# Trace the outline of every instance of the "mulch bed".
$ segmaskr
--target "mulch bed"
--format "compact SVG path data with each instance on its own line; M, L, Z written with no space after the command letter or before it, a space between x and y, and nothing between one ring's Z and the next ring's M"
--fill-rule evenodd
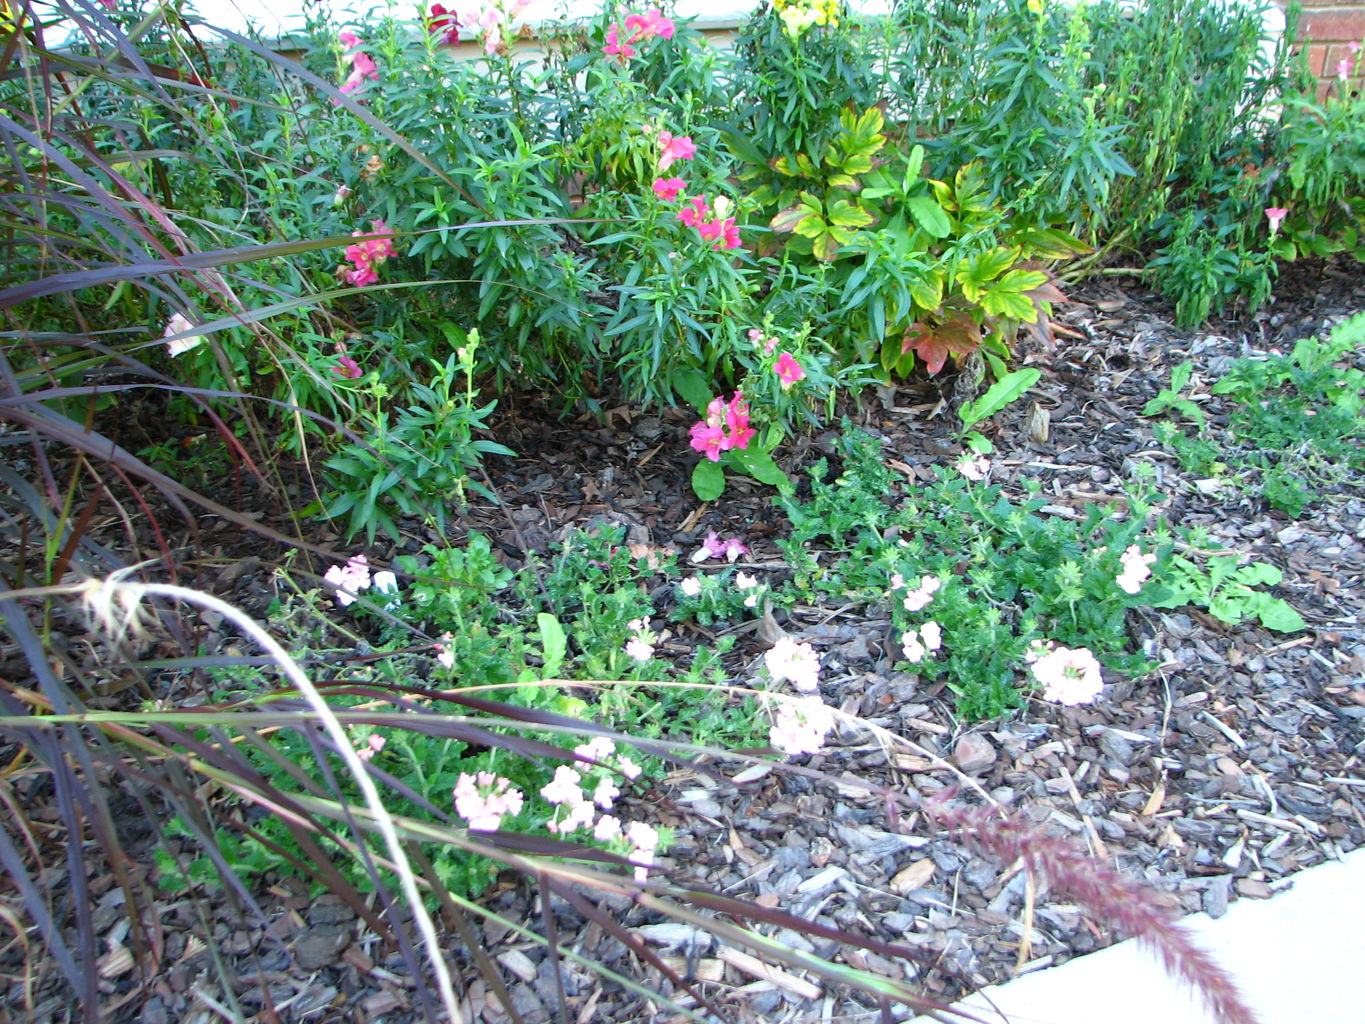
M949 786L981 792L1167 893L1185 910L1221 915L1233 899L1264 899L1292 884L1293 873L1365 844L1365 585L1365 483L1348 480L1298 520L1290 521L1244 496L1201 489L1155 441L1142 405L1169 383L1171 367L1191 358L1206 382L1236 356L1287 346L1365 308L1365 286L1356 264L1291 265L1266 311L1197 331L1176 330L1165 305L1132 281L1117 278L1080 285L1058 315L1063 330L1056 350L1025 350L1044 377L1030 395L985 427L996 447L993 480L1022 497L1024 479L1039 480L1056 516L1118 497L1139 463L1152 465L1165 500L1157 510L1174 525L1205 525L1218 542L1285 571L1278 592L1306 618L1310 629L1289 639L1248 624L1230 627L1194 609L1133 615L1133 634L1160 668L1147 679L1112 681L1096 706L1064 708L1037 701L1011 720L967 726L953 716L951 694L893 670L886 623L865 623L825 609L799 609L780 624L822 652L824 698L913 744L889 750L869 732L843 729L825 754L805 761L835 781L774 770L746 785L727 784L701 772L679 771L627 813L672 826L678 837L667 859L677 878L925 952L927 965L908 968L926 993L944 999L1102 947L1121 936L1044 887L1030 894L1028 873L979 855L927 825L915 804ZM592 521L625 524L635 540L691 552L708 529L744 535L765 572L782 561L773 541L785 526L766 489L737 481L714 506L700 508L689 488L688 414L613 409L609 422L556 420L530 400L504 402L495 434L521 457L489 468L504 507L475 508L461 525L494 536L510 557ZM259 984L267 984L280 1021L403 1021L414 1018L411 982L398 959L330 900L312 903L287 879L262 896L285 948L221 910L214 927L244 1010L260 1010ZM784 972L766 976L705 935L659 921L623 899L618 918L745 1021L876 1020L870 1003ZM162 970L134 994L135 970L109 978L110 1003L129 996L114 1018L158 1022L220 1020L221 981L197 936L202 926L183 899L160 912ZM863 404L854 419L887 442L886 453L913 472L956 455L951 415L932 416L949 385L920 380ZM505 967L516 1010L531 1024L556 1018L556 982L539 948L489 925L484 946ZM569 1020L588 1022L672 1020L674 1015L641 998L566 968ZM667 984L610 935L565 907L556 909L561 941L664 992ZM485 897L502 913L534 920L538 896L510 879ZM466 1002L474 1020L504 1021L471 967ZM902 817L891 823L883 801L837 779L843 775L904 794ZM795 474L822 455L828 437L795 443L784 467ZM748 634L731 655L740 679L764 646ZM871 954L844 954L848 962L905 977L907 968ZM72 1008L48 988L39 1020L67 1020ZM238 598L250 606L262 596L250 571L232 577ZM783 942L830 956L836 948L785 932ZM1033 402L1050 414L1046 441L1029 428ZM1215 425L1227 411L1210 396L1201 404ZM224 540L225 558L249 554Z

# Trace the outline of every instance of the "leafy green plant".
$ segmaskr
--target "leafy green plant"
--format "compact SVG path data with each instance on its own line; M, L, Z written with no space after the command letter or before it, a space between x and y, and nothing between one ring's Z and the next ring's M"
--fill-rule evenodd
M1129 495L1131 519L1118 519L1113 510L1090 505L1080 520L1038 515L1046 501L1010 502L997 487L978 486L959 474L942 472L933 483L899 488L881 458L877 440L846 425L839 446L843 469L832 476L824 459L813 468L809 500L782 499L794 530L780 545L795 572L791 583L777 592L777 601L809 603L813 595L826 594L843 604L888 604L894 635L903 636L933 621L941 639L940 653L913 662L913 671L945 682L956 695L958 712L968 719L992 718L1020 705L1029 651L1043 639L1092 651L1112 671L1143 672L1144 660L1132 653L1124 625L1125 609L1146 600L1126 594L1115 582L1124 574L1123 551L1144 541L1141 511L1147 507L1142 495ZM818 561L811 550L811 542L829 538ZM1158 537L1144 542L1162 552L1165 543ZM1166 555L1151 570L1160 578Z
M994 415L1024 395L1041 378L1041 371L1033 368L1025 368L998 375L997 380L979 397L964 403L958 408L963 430L969 430L977 423Z
M1346 363L1354 357L1365 334L1365 316L1358 316L1335 327L1327 342L1313 337L1298 340L1290 353L1237 359L1210 390L1233 401L1222 446L1217 446L1207 437L1191 438L1171 427L1157 430L1159 439L1177 454L1187 469L1202 476L1216 476L1242 491L1257 493L1272 507L1297 516L1332 484L1365 470L1360 441L1365 432L1360 414L1365 404L1365 372Z
M1303 618L1287 602L1257 588L1282 582L1282 571L1266 563L1253 562L1243 565L1236 552L1213 552L1202 565L1181 555L1174 555L1163 572L1159 587L1154 587L1149 599L1153 607L1172 608L1190 604L1205 608L1216 618L1231 625L1254 618L1266 628L1282 632L1294 632L1307 628Z
M1169 388L1161 390L1155 398L1149 400L1143 408L1142 415L1153 416L1172 409L1192 420L1202 428L1205 422L1203 412L1194 401L1179 396L1191 378L1193 367L1192 361L1187 360L1172 369Z
M469 475L487 454L515 457L515 452L498 442L474 437L497 406L497 399L476 407L477 390L474 383L475 352L479 344L478 331L471 331L444 363L429 360L433 374L430 385L413 382L409 389L416 403L398 412L391 423L382 403L388 392L382 384L371 390L377 408L369 429L372 441L355 440L325 462L334 491L322 501L322 513L332 518L346 518L351 537L363 530L371 543L380 528L396 540L399 536L398 516L418 516L428 520L439 530L444 530L447 500L464 505L466 486L488 496L487 488ZM447 324L450 339L457 340L465 333Z

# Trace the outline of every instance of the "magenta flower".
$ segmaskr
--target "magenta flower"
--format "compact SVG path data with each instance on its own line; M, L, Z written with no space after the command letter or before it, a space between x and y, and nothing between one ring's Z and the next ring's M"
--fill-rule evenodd
M708 532L699 549L690 556L690 561L696 564L715 558L725 557L729 562L733 563L742 555L748 553L748 549L738 537L733 536L722 542L715 530Z
M805 372L791 353L783 351L774 365L774 369L782 383L783 390L805 377Z
M709 208L705 200L700 196L696 196L678 213L677 219L686 225L700 229L703 222L710 212Z
M633 43L657 36L666 39L672 39L675 33L675 25L672 20L664 16L659 8L650 8L644 15L634 14L628 15L625 20L625 27L632 32L628 41Z
M686 187L684 180L678 177L656 179L653 184L653 190L657 197L664 201L669 202L673 201Z
M1289 212L1287 208L1270 207L1263 210L1269 222L1270 230L1273 236L1278 230L1281 224Z
M354 269L345 272L345 280L353 286L364 286L375 283L379 280L375 267L381 265L391 256L397 254L391 238L378 238L355 230L352 235L363 240L347 247L344 251L345 258L354 264ZM372 221L374 234L382 234L389 230L382 218Z
M430 34L442 33L442 45L453 45L459 42L459 32L456 13L447 10L443 5L438 3L431 6L427 19L427 28Z
M601 48L604 54L615 57L619 63L624 64L638 52L629 45L629 41L623 43L619 41L619 29L615 24L608 28L606 39L606 44Z
M718 462L722 451L728 450L724 429L720 424L710 425L703 420L691 426L690 433L691 438L690 446L711 461Z
M658 171L663 172L677 160L684 159L690 159L695 155L697 148L689 136L676 137L666 131L660 131L658 137L661 147L661 151L658 163Z
M364 374L356 360L347 355L341 355L338 359L338 364L332 368L333 374L344 379L358 379Z
M338 40L343 49L350 50L355 48L361 45L362 40L355 34L349 31L343 31L338 34Z

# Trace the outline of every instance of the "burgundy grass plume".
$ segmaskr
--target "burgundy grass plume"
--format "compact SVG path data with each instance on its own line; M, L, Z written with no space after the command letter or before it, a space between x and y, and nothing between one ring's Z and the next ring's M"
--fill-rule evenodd
M1063 893L1125 936L1135 938L1157 955L1168 973L1190 984L1201 996L1220 1024L1259 1024L1259 1019L1243 1001L1230 976L1195 941L1175 910L1156 890L1093 858L1063 838L1047 834L1017 817L983 809L963 809L937 803L925 809L939 825L958 832L969 846L1009 863L1019 860L1032 872L1046 880L1055 892Z

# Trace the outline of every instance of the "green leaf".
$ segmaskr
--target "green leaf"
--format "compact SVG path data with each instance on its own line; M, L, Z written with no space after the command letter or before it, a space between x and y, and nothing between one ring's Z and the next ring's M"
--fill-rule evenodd
M993 316L1004 317L1023 322L1031 322L1036 319L1037 311L1031 299L1021 293L992 285L984 290L979 299L980 304L985 311Z
M686 402L700 412L704 411L714 396L711 380L698 369L691 367L684 367L673 370L670 380L673 389Z
M828 218L830 223L838 226L858 228L865 227L873 223L875 218L871 213L856 203L848 200L839 199L832 203L829 208Z
M1260 624L1266 628L1281 632L1294 632L1306 629L1307 625L1300 614L1283 600L1276 598L1267 598L1259 604L1257 611Z
M776 214L770 222L770 227L773 231L781 233L795 231L803 235L805 233L798 230L798 226L813 219L823 225L822 213L823 208L819 200L807 193L802 191L800 202Z
M718 463L703 459L694 468L691 478L691 484L694 492L701 501L713 501L720 497L725 487L725 480L724 471Z
M916 224L934 239L945 238L952 230L951 222L941 205L933 199L926 196L916 196L905 199L905 207Z
M559 675L567 652L567 637L563 627L554 615L542 612L536 615L542 646L543 678L553 678Z
M768 453L759 449L749 449L730 451L731 461L739 468L758 481L776 487L785 492L789 492L793 489L790 479L780 468Z
M1041 378L1041 372L1035 368L1026 368L1009 373L994 384L978 399L963 404L960 410L964 428L969 428L978 422L995 414L1026 393Z
M1187 360L1173 369L1171 375L1171 391L1177 393L1184 389L1191 376L1193 367L1192 361Z

